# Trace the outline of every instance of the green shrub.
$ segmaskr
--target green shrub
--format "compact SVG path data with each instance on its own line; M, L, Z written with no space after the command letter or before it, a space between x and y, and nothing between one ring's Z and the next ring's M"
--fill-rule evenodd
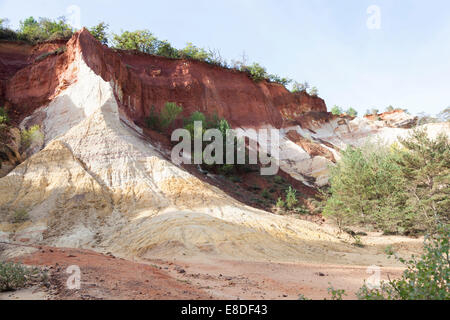
M158 45L157 51L156 54L157 55L169 58L178 58L181 56L180 55L179 51L175 48L167 41L160 41Z
M0 17L0 39L5 40L18 40L19 38L19 36L16 31L12 30L8 27L9 20L7 19L1 19Z
M33 17L30 17L20 22L20 26L18 31L18 35L19 39L34 43L47 40L66 39L70 38L73 34L73 30L71 26L67 24L64 17L61 17L56 20L52 20L47 18L39 18L39 20L34 19Z
M309 92L310 95L316 97L318 96L318 91L317 87L312 87Z
M21 131L21 141L22 149L25 150L30 147L32 143L38 139L42 139L43 135L40 130L40 126L38 125L34 125L29 129L25 129Z
M345 226L352 225L372 225L386 232L398 232L401 227L406 228L410 220L398 209L404 207L407 197L404 186L405 181L401 175L400 167L394 160L395 154L391 153L389 149L380 143L374 144L369 143L359 148L349 147L342 152L340 161L334 166L330 168L330 191L331 195L327 200L323 213L327 217L334 218L341 229Z
M294 206L294 211L299 214L302 215L309 214L309 210L306 207L302 206L296 206L295 208Z
M153 130L159 131L163 131L168 129L177 118L183 110L183 108L175 103L171 102L166 102L159 115L156 111L154 106L151 107L149 116L145 120L147 127Z
M292 87L292 92L306 92L309 88L310 87L308 82L300 83L296 81L295 81Z
M288 209L292 209L298 202L296 195L296 190L289 186L289 187L286 191L286 206Z
M268 73L267 75L266 69L259 64L257 63L253 63L252 65L248 66L245 67L245 71L249 73L250 77L256 82L264 80L268 78Z
M10 262L0 262L0 292L15 290L21 288L25 286L27 281L27 277L30 275L30 271L23 265Z
M0 124L7 124L9 121L9 117L6 110L2 107L0 107Z
M100 23L90 28L89 29L90 32L94 38L95 38L101 43L105 45L109 44L108 43L108 36L107 31L109 27L109 25L104 22L100 22Z
M425 237L424 248L424 252L418 260L415 256L408 260L395 256L393 252L388 250L389 257L394 255L397 260L405 265L406 269L403 273L400 279L391 280L387 282L382 282L380 288L369 288L366 284L361 288L357 294L358 298L364 300L450 300L450 264L449 249L450 229L449 225L440 224L437 228L437 232L434 235Z
M274 176L274 182L277 184L283 184L285 181L282 177L277 175L278 176Z
M112 42L114 47L118 49L125 50L134 50L149 54L156 54L158 50L159 41L150 31L146 30L137 30L135 31L125 31L120 34L113 34Z
M345 296L346 295L345 290L339 289L335 289L334 287L330 286L327 290L330 295L331 295L331 300L343 300L343 296Z
M352 108L349 108L346 112L346 114L352 117L356 117L358 114L358 113L355 109L351 107Z
M285 201L280 197L277 199L276 206L279 208L284 208L286 205Z
M434 227L440 223L449 224L450 222L450 138L444 133L439 134L435 139L431 139L428 135L426 130L416 129L406 138L399 138L400 146L399 156L395 158L396 162L400 167L402 176L407 183L405 184L408 195L407 206L416 212L416 224L425 226L425 230L432 232Z
M341 108L336 105L331 109L331 113L334 115L341 115L343 112Z
M18 209L12 214L11 218L11 222L14 223L23 223L29 220L29 216L27 211L23 209Z
M448 178L450 174L450 149L448 137L443 134L434 139L430 139L425 131L414 130L408 138L399 140L400 144L389 147L381 143L367 144L359 148L349 147L342 152L342 157L334 167L330 168L330 194L323 212L325 216L334 218L340 228L347 225L370 225L387 233L416 233L433 232L433 227L440 223L449 223L450 201L450 188Z
M234 171L234 166L231 164L224 164L219 166L219 171L221 174L226 176L232 174Z
M150 129L157 131L161 130L159 116L156 111L154 105L152 105L152 107L150 109L150 113L149 115L145 120L147 127Z
M282 84L280 85L286 86L294 80L286 78L285 77L281 77L277 75L271 74L268 75L268 80L272 82Z
M267 189L263 189L261 195L262 197L266 199L270 199L270 194L268 190Z
M206 61L209 57L209 55L207 51L201 48L197 47L190 42L188 42L186 46L186 47L179 51L180 56L183 58L188 59L192 59L202 61Z

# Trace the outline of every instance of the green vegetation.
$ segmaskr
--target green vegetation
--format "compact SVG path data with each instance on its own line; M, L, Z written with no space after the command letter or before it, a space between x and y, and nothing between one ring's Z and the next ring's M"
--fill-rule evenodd
M374 288L364 284L356 294L359 300L450 300L450 268L449 249L450 229L449 225L444 225L440 224L434 236L425 236L424 247L424 253L417 259L414 255L408 260L399 257L389 248L386 250L389 258L393 256L405 266L405 270L400 278L387 281L381 281L380 285ZM343 296L347 295L344 289L336 289L331 286L327 290L333 300L342 300ZM300 293L299 300L310 300Z
M25 286L27 281L27 277L30 275L30 271L23 265L10 262L0 262L0 292L15 290L21 288Z
M310 91L309 92L310 95L316 97L318 96L318 91L317 87L312 87Z
M352 117L356 117L358 114L358 113L354 108L350 107L346 112L346 114Z
M25 150L31 146L33 142L43 138L43 134L40 130L40 126L38 125L34 125L28 129L25 129L21 131L21 146L23 150Z
M346 114L352 117L356 117L358 113L355 109L351 107L346 111L345 111L341 108L339 106L335 105L331 110L331 112L333 115L337 115Z
M101 43L104 45L107 45L109 41L107 31L109 27L109 25L104 22L100 22L99 24L90 28L89 29L90 33Z
M149 116L145 120L148 128L153 130L162 132L168 129L177 118L181 112L182 112L183 108L175 103L171 102L166 102L166 103L159 114L155 111L155 107L153 106L151 107Z
M339 115L343 114L343 112L341 108L339 106L335 105L334 105L331 110L331 113L334 115Z
M428 231L432 232L438 222L448 223L450 208L449 190L450 162L450 150L448 137L442 134L434 140L429 138L426 132L416 130L408 138L399 140L400 145L395 145L389 148L380 143L368 144L359 148L349 147L343 151L341 160L331 169L330 192L323 214L333 218L341 229L350 225L360 225L371 226L386 233L397 233L401 234L422 233Z
M241 61L232 61L232 66L223 58L218 50L206 50L188 42L184 48L180 49L176 49L166 40L161 40L148 30L123 31L119 34L112 34L110 37L107 32L109 25L103 21L89 29L90 33L99 41L106 46L111 42L113 48L124 50L134 50L149 54L175 59L186 59L202 61L214 65L247 73L251 78L257 82L263 80L287 86L293 80L268 73L264 67L257 63L248 64L245 58ZM66 23L65 17L61 17L55 20L40 17L37 21L34 17L30 17L20 22L20 28L17 30L8 29L8 19L0 19L0 39L13 40L20 40L35 43L49 40L62 39L67 39L72 36L74 29ZM301 85L296 82L293 87L293 92L298 91L306 91L310 86L306 83ZM312 88L309 93L314 96L318 95L317 88Z
M276 203L276 207L280 208L284 208L286 205L285 201L280 197L281 198L278 198Z
M27 211L23 209L17 209L12 215L10 219L11 223L23 223L29 220L29 216Z
M20 26L18 30L12 30L7 27L7 19L0 20L0 39L11 40L19 40L31 43L36 43L50 40L63 39L67 39L71 37L73 33L73 28L67 24L65 18L61 17L55 20L44 18L39 18L37 21L34 17L30 17L20 22Z
M294 207L298 202L296 194L296 190L289 186L289 187L286 191L286 200L285 198L286 203L286 207L289 209L293 209Z
M380 288L371 289L365 284L357 294L359 299L366 300L450 300L450 285L449 281L450 273L449 245L450 233L450 228L448 224L444 225L440 224L437 228L437 232L434 235L425 237L424 252L418 260L415 256L408 260L395 256L392 250L388 250L388 255L393 256L404 265L406 269L403 273L401 279L390 280L387 282L382 282Z
M296 81L293 83L292 90L290 91L295 92L306 92L309 88L310 87L308 82L300 83Z
M286 87L292 80L272 74L269 74L264 67L257 63L248 64L244 61L235 61L231 67L226 60L221 57L220 52L211 50L206 50L196 46L189 41L185 48L179 49L174 48L167 40L160 40L148 30L138 30L136 31L124 31L120 34L113 34L112 39L113 48L125 50L133 50L174 59L187 59L201 61L214 65L247 73L253 80L257 82L265 80L271 82L278 83ZM316 88L311 94L317 95ZM97 36L98 28L93 30ZM102 33L102 40L104 33Z
M269 191L267 189L263 189L262 193L261 194L262 197L266 199L270 199L271 196L270 195Z
M0 125L5 125L9 123L9 117L6 110L5 111L4 107L0 107Z

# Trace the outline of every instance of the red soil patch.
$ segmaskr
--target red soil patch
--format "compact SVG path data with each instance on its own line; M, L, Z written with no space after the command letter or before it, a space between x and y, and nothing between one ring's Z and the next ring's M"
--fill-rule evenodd
M42 247L37 252L22 257L17 260L27 265L40 266L46 266L50 268L50 281L53 287L55 299L153 299L179 299L208 299L209 295L187 283L175 279L157 267L138 263L86 250ZM79 266L81 271L81 288L77 290L71 290L67 288L66 283L70 274L66 273L67 267L73 265Z

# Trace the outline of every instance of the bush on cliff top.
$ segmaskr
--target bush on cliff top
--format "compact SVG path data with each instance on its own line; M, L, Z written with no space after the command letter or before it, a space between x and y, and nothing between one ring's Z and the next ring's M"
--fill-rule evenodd
M67 24L65 18L61 17L55 20L44 18L39 18L37 21L34 17L30 17L20 22L20 26L18 30L12 30L7 25L7 19L0 19L0 39L11 40L22 40L31 43L35 43L50 40L63 39L67 39L71 37L73 33L73 28Z

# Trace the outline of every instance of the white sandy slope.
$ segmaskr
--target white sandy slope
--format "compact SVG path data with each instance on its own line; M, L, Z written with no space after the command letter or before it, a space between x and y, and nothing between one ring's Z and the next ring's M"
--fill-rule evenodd
M303 128L298 125L285 128L280 131L280 151L278 155L272 154L277 158L280 168L296 179L312 187L318 186L319 187L326 185L329 179L329 166L333 165L332 161L322 156L312 156L300 146L289 139L286 133L293 131L297 133L311 142L329 151L334 155L335 159L339 159L340 155L338 151L344 149L348 146L361 146L368 142L380 143L390 145L398 141L398 138L405 138L410 135L412 129L389 127L382 121L374 121L363 118L357 118L350 120L344 118L340 118L323 123L311 124L310 128ZM431 138L435 138L439 133L444 133L450 136L450 122L436 123L423 125L418 128L425 129ZM249 129L244 129L244 135L254 139L253 134L248 134ZM263 145L266 150L270 150L270 141L269 146ZM329 147L330 143L335 148ZM312 178L313 182L308 178Z
M306 221L275 215L249 207L231 198L220 190L196 178L170 162L121 115L113 92L114 84L106 82L89 69L80 56L70 68L78 71L78 80L61 93L47 106L36 111L35 118L41 118L45 137L45 147L0 180L0 241L14 241L70 247L81 247L114 252L123 256L158 257L191 256L203 255L258 260L299 261L335 261L340 255L328 253L331 245L337 251L352 252L356 250L337 237L333 228L327 229ZM30 220L22 224L9 223L9 218L16 209L25 209L29 214Z

